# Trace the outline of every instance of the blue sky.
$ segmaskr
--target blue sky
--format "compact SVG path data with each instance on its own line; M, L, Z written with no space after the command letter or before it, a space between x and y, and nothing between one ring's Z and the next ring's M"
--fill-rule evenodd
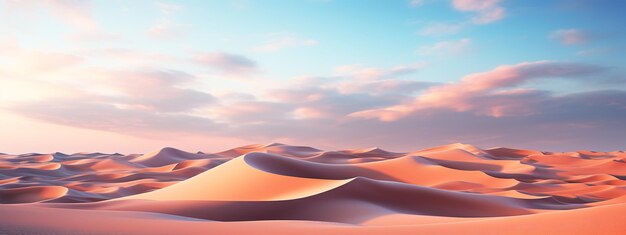
M194 150L221 149L245 143L278 141L332 148L381 146L397 151L455 142L464 142L484 147L501 146L566 150L585 148L608 150L623 148L625 108L626 86L624 75L626 27L623 23L626 4L620 1L563 0L543 1L480 0L454 0L368 1L362 0L244 1L50 1L2 1L0 5L0 73L1 79L0 113L4 115L3 129L16 132L25 129L19 138L3 136L2 142L15 146L3 151L130 151L143 152L166 145ZM58 131L74 133L68 137L38 145L30 142L55 136ZM82 147L68 144L77 137L85 141ZM189 141L172 140L166 136L179 136Z

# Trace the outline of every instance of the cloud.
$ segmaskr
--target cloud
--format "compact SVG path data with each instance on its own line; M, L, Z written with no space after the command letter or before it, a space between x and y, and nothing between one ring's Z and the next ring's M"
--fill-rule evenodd
M85 30L90 31L96 30L99 27L91 13L91 6L90 1L52 0L44 1L44 3L50 6L55 14L66 22L73 25Z
M370 93L374 95L389 94L393 94L402 95L411 94L415 92L431 86L437 83L410 80L390 79L383 79L385 80L365 81L360 81L340 82L335 85L336 89L341 93L345 94L364 93Z
M466 12L474 12L477 14L472 18L472 22L476 24L486 24L498 21L504 18L505 14L505 10L503 7L499 6L500 0L453 0L452 3L453 6L456 10Z
M478 15L473 18L472 19L474 23L479 24L486 24L494 22L500 20L504 18L505 12L504 8L499 7L488 11L481 11Z
M6 43L11 49L0 55L0 59L8 62L0 65L0 72L6 79L0 80L0 85L21 86L20 89L28 91L23 94L16 94L17 97L44 96L42 99L54 97L44 97L51 94L55 97L71 97L94 101L103 102L114 105L158 112L187 112L214 102L214 97L207 93L184 87L195 81L194 76L181 71L167 69L149 68L126 70L94 67L89 61L91 57L101 57L104 52L100 51L90 52L64 53L52 51L40 51L23 49L16 44ZM55 93L41 87L54 87ZM2 48L5 43L0 43L0 49Z
M501 101L496 104L489 105L490 111L481 114L493 116L515 115L512 111L522 110L525 114L531 111L523 111L526 108L530 109L532 105L514 104L505 100L511 96L526 95L518 90L505 90L533 79L539 79L559 77L570 78L582 77L603 72L606 68L593 65L545 61L537 62L528 62L512 65L501 66L487 72L474 74L463 77L459 82L432 87L425 91L410 102L381 109L366 110L353 113L351 116L365 118L375 118L385 121L394 121L420 111L432 108L444 108L461 112L472 110L476 111L476 107L487 104L478 101L495 99Z
M323 84L308 84L308 86L317 87L333 90L342 94L368 94L376 96L384 96L388 95L395 96L404 96L432 85L433 83L414 80L415 79L407 79L408 75L415 74L426 65L421 62L398 65L388 68L371 67L360 65L348 65L340 66L335 68L334 77L328 78L312 78L319 80ZM306 86L300 84L297 86Z
M499 2L499 0L453 0L452 3L455 8L456 9L462 11L479 11L492 9L496 7Z
M154 38L170 40L177 39L184 37L185 33L182 26L178 24L173 23L168 20L162 20L147 30L147 34Z
M244 56L240 55L233 54L221 52L209 52L205 53L199 54L195 56L195 61L200 64L216 70L225 74L232 75L247 75L256 71L257 69L257 63L254 61Z
M98 31L89 31L87 32L80 32L72 33L67 36L68 39L79 42L99 42L97 43L106 42L120 41L124 38L123 37L122 35L118 33L114 33Z
M317 106L300 105L293 113L293 118L256 125L246 125L230 131L234 133L267 140L288 137L293 144L303 143L322 147L327 146L335 148L379 146L393 150L410 150L457 142L471 143L483 147L503 146L525 148L536 148L552 151L572 150L572 146L583 149L588 148L600 150L620 150L626 128L621 124L626 116L626 91L598 90L600 91L575 93L561 96L554 96L544 92L513 92L508 99L521 101L533 97L534 113L530 114L503 116L497 117L485 115L478 115L473 111L460 112L448 109L432 108L393 122L381 122L369 119L346 119L336 115L342 113L327 109L324 103L333 104L330 99ZM347 104L356 105L349 99L345 99Z
M409 6L413 7L417 7L422 6L425 2L427 0L409 0Z
M83 58L75 55L65 53L53 52L32 52L25 55L21 60L25 64L21 64L18 68L22 68L22 71L29 71L29 72L42 74L43 73L54 71L81 64L84 60Z
M560 29L562 30L557 30L551 33L550 37L555 40L559 41L561 44L566 45L576 45L585 44L589 42L591 38L591 37L588 33L583 31L579 29Z
M157 2L156 5L156 6L162 14L168 15L173 13L182 11L184 8L182 5L170 3Z
M472 40L468 38L462 38L464 39L445 41L441 41L434 44L420 47L417 51L418 54L423 55L433 55L438 56L453 55L457 55L462 54L468 51L472 44Z
M392 78L413 73L417 71L423 67L423 63L413 63L415 64L403 65L398 65L389 69L372 67L368 67L360 65L348 65L340 66L335 68L335 75L341 77L350 77L355 79L364 80L374 80L388 78Z
M492 147L503 146L525 148L535 148L552 151L560 151L576 149L620 150L623 144L616 139L623 139L626 127L620 124L626 116L626 91L599 90L599 91L575 93L563 96L551 96L547 94L540 95L534 101L534 114L518 116L504 116L498 117L478 115L471 111L459 112L453 110L432 108L411 115L393 122L383 122L377 123L373 120L357 120L350 122L346 122L344 126L335 128L354 131L349 134L338 132L333 136L337 139L351 140L350 136L362 136L367 138L360 139L362 147L383 142L387 139L394 141L387 146L405 149L415 148L415 146L427 147L442 144L459 142L470 143L483 147ZM529 95L519 97L520 102L533 96Z
M428 36L435 36L448 35L457 33L463 29L466 25L465 23L449 23L439 22L435 22L429 24L418 32L418 34Z
M42 15L41 11L50 13L53 18L71 27L73 30L67 33L66 38L75 42L96 42L100 43L104 42L119 41L123 39L123 35L119 33L107 31L99 24L92 11L92 1L86 0L56 0L26 1L3 1L8 19L37 19ZM16 27L23 28L28 24L23 21L14 21L21 23ZM46 24L50 24L42 19L39 23ZM34 29L37 34L40 30Z
M180 12L185 9L184 6L176 4L169 3L157 2L155 5L159 12L160 16L154 25L147 29L146 33L150 36L156 39L171 40L179 39L185 36L185 26L179 23L174 20L174 13Z
M4 1L7 11L11 13L20 13L33 14L32 10L35 10L41 8L50 12L56 17L65 23L73 26L83 31L98 31L99 25L93 17L91 11L91 1L54 0L46 0L44 1Z
M278 103L289 104L291 108L288 116L297 120L309 120L314 119L319 121L340 120L345 119L346 115L360 110L387 106L392 104L409 100L415 92L433 85L432 83L400 78L418 71L423 66L422 62L405 65L399 65L388 68L369 67L360 65L354 65L340 66L335 69L334 76L328 77L302 77L297 79L283 88L270 90L266 96Z
M339 120L344 118L347 114L364 109L389 105L400 101L402 96L398 95L377 95L366 93L342 93L335 89L331 88L319 88L311 86L312 87L289 88L277 89L269 91L268 94L273 101L284 104L289 104L291 108L288 116L299 120L306 119L330 119Z
M57 98L48 101L54 102L54 105L40 102L26 103L16 106L9 107L9 110L28 117L52 123L76 127L114 132L156 138L151 134L160 133L190 133L207 134L216 132L222 128L210 120L205 118L193 116L187 114L155 113L151 111L141 110L121 107L111 104L88 99L68 99Z
M317 45L319 43L313 39L304 39L297 36L293 34L272 34L266 42L254 48L255 51L264 52L273 52L278 51L289 48L296 47L308 47Z
M12 110L25 116L57 124L156 138L162 134L180 133L184 134L195 133L201 135L238 136L251 141L264 141L288 138L292 144L304 144L328 148L346 148L378 146L398 151L409 150L456 142L472 143L482 147L504 146L526 148L538 148L550 151L571 150L572 146L583 149L610 150L621 148L626 129L622 124L626 116L626 91L601 90L592 92L576 93L563 96L552 96L544 93L528 94L517 99L535 97L535 114L528 116L507 116L497 117L478 115L472 112L459 112L447 109L432 109L392 122L379 122L375 120L336 118L332 112L330 117L322 107L297 106L290 119L285 110L273 108L258 108L264 105L286 105L275 102L261 105L253 104L248 107L239 106L241 111L230 111L236 121L226 123L216 122L208 118L181 114L156 114L152 112L120 108L110 105L76 99L68 100L53 100L55 105L39 102ZM351 106L353 101L347 98L346 105Z
M181 62L177 57L162 53L157 53L118 47L104 47L106 48L83 49L75 51L75 54L92 60L105 61L110 64L117 63L128 66L138 66L143 67L158 66L164 64L169 64Z
M452 0L452 7L458 11L475 13L469 20L464 20L460 22L453 23L447 22L432 22L423 27L417 34L425 36L438 36L455 34L472 25L480 25L492 23L500 20L504 18L506 13L506 9L500 6L500 0Z
M215 105L216 99L211 94L201 91L180 87L194 81L194 77L181 71L161 69L127 70L90 69L74 69L73 73L65 73L74 76L72 81L67 83L68 77L62 81L52 80L45 82L37 80L32 80L28 77L19 77L20 81L32 81L35 85L54 88L58 93L51 95L45 95L37 99L17 99L10 102L2 102L0 108L30 118L67 126L107 131L151 138L151 133L183 133L206 134L220 129L213 121L207 118L194 115L197 108ZM38 88L30 84L24 84L28 86L20 88L20 91L39 92Z
M286 119L289 112L292 108L290 104L270 101L262 101L254 99L255 100L247 100L231 102L223 102L218 106L216 106L207 111L212 118L226 125L234 127L249 125L259 125L274 122L280 122Z
M5 40L0 42L0 50L4 53L0 53L0 58L8 59L6 63L0 64L0 69L12 76L35 76L46 75L52 72L64 70L84 63L85 59L83 57L69 53L50 51L40 51L24 49L14 40Z
M563 149L576 145L581 147L612 148L620 145L626 131L621 124L626 116L626 91L606 90L556 95L548 91L524 87L529 81L559 78L581 81L592 84L601 80L583 80L589 76L602 74L607 68L587 64L544 61L501 66L485 72L467 75L455 83L443 84L422 82L408 77L420 70L420 63L387 67L349 66L340 67L329 77L302 77L291 83L282 83L280 88L263 91L256 95L244 93L225 93L216 97L203 91L192 89L197 79L194 75L182 71L155 67L141 69L119 70L69 67L77 83L71 86L58 86L67 95L30 102L22 101L0 107L5 110L48 123L113 132L148 138L176 134L202 135L243 138L251 142L287 139L293 143L337 148L381 145L392 150L407 150L454 142L469 142L487 147L498 145ZM359 116L364 110L379 112L371 116ZM386 119L382 112L392 112L394 118ZM589 144L592 139L603 139L601 143Z
M189 112L196 108L202 107L211 104L215 102L215 97L210 94L204 92L191 89L177 87L184 84L192 82L194 78L193 76L184 72L175 70L160 70L151 69L147 70L121 71L100 70L90 71L92 78L90 81L98 85L98 89L109 89L114 95L109 96L95 97L92 99L103 101L123 107L127 107L140 110L149 110L159 112Z
M604 55L612 52L611 48L606 47L603 47L599 48L594 48L577 51L579 52L575 53L580 56L587 56L600 55Z
M296 108L293 112L293 117L296 119L324 119L333 117L333 115L327 112L326 111L311 107L299 107L301 108Z

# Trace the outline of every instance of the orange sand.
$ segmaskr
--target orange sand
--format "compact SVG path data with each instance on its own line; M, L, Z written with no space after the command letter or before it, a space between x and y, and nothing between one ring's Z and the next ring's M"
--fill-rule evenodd
M455 144L406 153L395 153L376 148L334 151L325 151L309 147L275 144L249 145L214 154L190 153L168 147L152 153L127 155L94 153L0 155L0 234L211 234L533 234L626 234L626 225L620 219L626 211L626 153L622 151L608 152L547 152L503 148L481 149L471 145Z

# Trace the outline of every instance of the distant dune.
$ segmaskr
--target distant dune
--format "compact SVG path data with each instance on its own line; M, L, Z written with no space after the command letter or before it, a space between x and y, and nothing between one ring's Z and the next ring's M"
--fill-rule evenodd
M146 154L59 153L43 154L0 155L0 234L423 234L626 234L626 227L622 218L626 211L626 155L625 151L605 152L582 151L572 152L548 152L503 148L481 149L467 144L454 144L406 153L389 152L378 148L326 151L304 146L293 146L274 143L265 145L249 145L213 154L191 153L172 148L166 148Z

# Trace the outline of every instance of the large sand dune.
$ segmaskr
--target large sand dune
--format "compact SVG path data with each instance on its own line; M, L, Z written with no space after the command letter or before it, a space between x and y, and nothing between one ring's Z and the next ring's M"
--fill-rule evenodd
M482 149L470 145L454 144L406 153L395 153L376 148L333 151L274 143L266 145L249 145L213 154L191 153L172 148L166 148L147 154L58 153L46 154L0 154L0 234L212 234L321 234L415 234L419 233L454 234L464 233L475 234L626 234L626 226L620 218L626 211L626 153L622 151L608 152L546 152L504 148Z

